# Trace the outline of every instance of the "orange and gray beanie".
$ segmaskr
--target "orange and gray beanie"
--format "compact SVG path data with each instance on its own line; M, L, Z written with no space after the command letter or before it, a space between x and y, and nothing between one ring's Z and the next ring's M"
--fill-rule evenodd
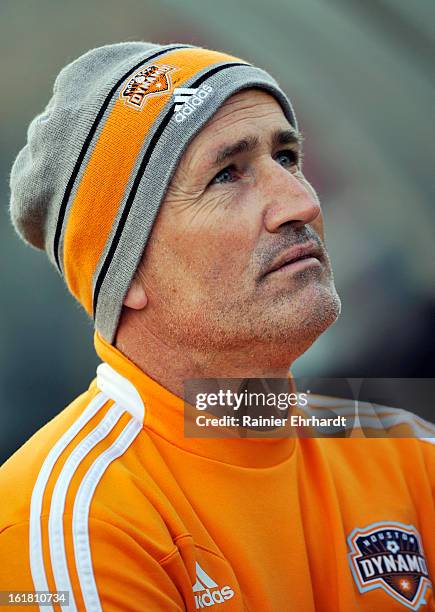
M62 69L54 84L53 95L43 113L34 118L28 129L28 142L18 155L11 172L11 217L17 231L25 241L46 252L64 278L68 288L94 320L96 328L109 343L114 341L124 299L143 253L159 208L181 156L189 143L227 98L243 89L254 87L268 91L277 99L290 123L297 128L291 103L273 78L265 71L224 53L181 44L163 46L142 42L127 42L94 48Z

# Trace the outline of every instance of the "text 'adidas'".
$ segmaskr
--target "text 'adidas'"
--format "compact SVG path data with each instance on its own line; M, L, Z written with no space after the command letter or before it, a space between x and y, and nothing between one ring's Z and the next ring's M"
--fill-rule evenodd
M175 119L178 124L182 122L195 111L195 109L203 104L204 99L208 97L213 92L213 88L209 85L205 84L198 88L174 88L175 104Z

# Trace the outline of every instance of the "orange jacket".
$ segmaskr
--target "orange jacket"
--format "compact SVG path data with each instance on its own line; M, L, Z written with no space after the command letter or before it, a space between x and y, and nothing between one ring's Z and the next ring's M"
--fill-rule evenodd
M0 591L69 591L69 610L139 611L164 612L213 608L217 611L304 612L435 610L430 575L435 576L435 517L434 513L435 447L432 440L408 439L186 438L183 434L183 402L156 383L97 335L96 349L103 362L88 390L33 436L0 470ZM61 609L55 604L40 609Z

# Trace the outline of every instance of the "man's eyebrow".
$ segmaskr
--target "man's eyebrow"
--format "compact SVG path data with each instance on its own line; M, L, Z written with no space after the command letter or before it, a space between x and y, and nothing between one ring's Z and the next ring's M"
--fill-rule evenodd
M237 155L244 153L251 152L258 146L259 142L258 137L254 136L249 136L238 141L232 144L223 147L217 152L216 157L213 163L213 166L221 166L225 162Z
M281 145L286 145L295 144L301 146L303 139L302 134L298 131L292 129L290 130L279 130L274 133L272 137L272 144L274 148Z
M251 152L259 145L259 139L255 136L248 136L232 144L222 147L217 153L212 165L215 166L220 166L232 158L240 154ZM278 130L272 134L272 144L273 148L284 145L288 145L295 144L300 146L302 142L302 137L301 133L293 129L291 130Z

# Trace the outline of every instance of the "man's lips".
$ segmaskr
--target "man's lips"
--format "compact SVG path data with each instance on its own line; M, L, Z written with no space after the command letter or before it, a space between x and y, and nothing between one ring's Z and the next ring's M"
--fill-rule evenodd
M287 250L278 257L264 275L274 272L286 266L303 260L312 258L316 259L320 262L323 256L321 248L315 242L308 242L303 244L294 246Z

